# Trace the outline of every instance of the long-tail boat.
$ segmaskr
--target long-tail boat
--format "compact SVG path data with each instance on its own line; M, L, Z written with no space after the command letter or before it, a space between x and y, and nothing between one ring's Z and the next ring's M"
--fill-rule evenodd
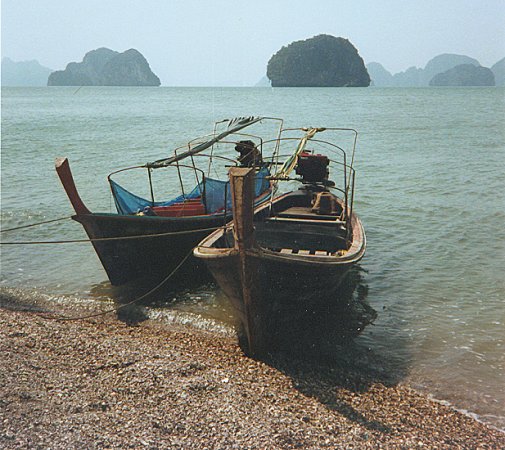
M187 145L175 149L171 156L141 165L122 169L109 174L108 178L117 213L91 212L79 196L67 158L56 158L56 170L75 212L73 219L82 224L112 285L121 285L145 277L162 279L179 268L180 275L191 274L197 262L190 253L193 247L213 230L229 221L232 217L230 188L227 173L230 167L248 165L255 173L254 202L258 205L268 200L273 192L274 182L269 180L272 148L282 127L282 119L259 117L241 117L216 122L210 135L191 140ZM147 175L147 196L142 197L131 192L114 179L134 170L143 170ZM162 169L164 176L155 175ZM159 194L160 190L166 193L163 197Z
M230 170L234 212L233 222L204 238L194 250L194 255L205 262L216 280L233 305L240 319L249 354L261 356L270 350L272 337L285 311L307 308L321 301L339 301L339 288L351 269L364 256L366 245L365 233L361 222L353 210L355 171L353 167L357 136L356 130L333 128L284 129L278 146L279 152L287 146L295 149L291 157L280 168L273 178L288 182L297 181L301 186L254 208L253 191L254 172L249 169L235 168ZM323 139L319 135L343 134L347 136L347 149L331 140ZM340 186L329 180L330 167L339 170ZM296 176L290 176L294 169Z

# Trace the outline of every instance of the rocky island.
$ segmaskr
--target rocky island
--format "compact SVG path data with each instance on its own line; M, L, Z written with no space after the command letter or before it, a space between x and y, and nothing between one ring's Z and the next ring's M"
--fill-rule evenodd
M49 75L53 70L49 68L42 66L37 60L23 61L16 62L7 57L3 57L1 63L1 86L45 86Z
M450 54L445 53L431 59L424 68L410 67L405 71L393 74L386 70L379 62L369 62L366 67L372 80L371 85L379 87L384 87L388 86L399 87L440 86L505 86L505 57L490 68L482 67L478 60L464 55Z
M68 64L65 70L53 72L49 76L47 86L160 86L160 80L151 70L147 61L141 53L133 48L121 53L105 48L100 48L88 52L80 63L72 62Z
M495 78L495 82L496 86L505 86L505 58L502 58L501 60L496 63L491 67L491 71L493 72Z
M286 47L282 47L277 53L272 56L267 65L267 76L271 81L272 87L367 87L370 83L370 78L364 63L357 50L350 41L346 39L322 34L306 40L293 42Z
M462 64L443 72L435 75L430 82L430 86L495 86L495 80L494 75L491 69L480 66L475 66L471 64Z

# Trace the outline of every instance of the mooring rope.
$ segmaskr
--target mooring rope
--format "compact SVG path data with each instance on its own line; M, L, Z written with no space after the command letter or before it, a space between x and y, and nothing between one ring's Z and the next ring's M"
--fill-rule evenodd
M33 245L56 244L78 243L101 242L108 241L125 240L138 239L151 238L174 235L214 231L222 227L217 225L216 227L212 227L199 229L185 230L169 232L141 235L116 237L98 238L67 240L39 241L22 241L0 242L0 245Z
M53 244L80 243L121 240L149 238L164 236L193 233L208 232L221 228L221 226L207 228L152 234L120 237L100 238L86 239L68 240L46 241L31 241L9 242L0 242L0 245L30 245ZM170 274L166 276L163 280L145 294L127 303L115 308L102 312L78 317L52 316L40 314L35 314L40 317L49 320L70 321L87 319L101 316L116 312L126 307L138 302L152 294L160 288L173 276L192 254L193 248L174 269ZM70 219L72 217L65 217L41 222L3 230L0 232L12 231L44 224Z
M175 268L172 272L159 283L154 287L146 293L139 297L129 302L119 306L119 307L104 311L83 316L71 317L60 315L45 315L41 313L36 313L36 315L40 317L48 320L67 321L72 321L88 319L106 315L112 313L117 312L122 309L133 304L138 302L147 297L163 286L179 269L185 262L189 258L193 251L192 249Z
M68 217L64 217L36 223L32 224L15 227L7 229L4 229L0 230L0 233L8 232L9 231L13 231L26 228L33 227L44 224L71 219L71 216L66 216Z

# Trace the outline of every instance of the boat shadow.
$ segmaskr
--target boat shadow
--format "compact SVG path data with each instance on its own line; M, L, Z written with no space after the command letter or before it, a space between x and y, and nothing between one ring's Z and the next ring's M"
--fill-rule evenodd
M285 320L281 321L273 343L273 350L262 360L291 378L295 388L305 396L317 399L322 405L371 430L386 432L390 431L386 425L378 421L368 419L353 407L346 396L345 392L358 393L365 393L374 385L395 386L406 376L408 369L406 363L372 350L368 345L356 339L366 327L371 327L378 314L368 301L368 287L364 281L363 270L359 268L351 273L342 287L338 299L326 299L316 308L304 310L297 316L282 313Z
M53 313L53 310L36 296L27 292L15 288L11 289L7 288L0 288L0 309L10 310L11 311L47 314Z
M129 283L119 286L113 286L107 280L91 286L90 293L94 299L113 300L116 310L117 319L129 325L136 325L150 318L146 311L146 306L153 307L165 307L176 302L183 294L207 285L213 285L213 280L209 272L205 271L182 271L168 280L155 276L146 276Z

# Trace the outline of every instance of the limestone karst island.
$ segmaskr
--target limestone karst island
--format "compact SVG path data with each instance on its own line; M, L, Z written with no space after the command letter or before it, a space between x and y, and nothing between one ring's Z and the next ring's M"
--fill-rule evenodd
M495 77L491 69L484 67L471 64L461 64L446 71L438 74L433 77L430 82L430 86L495 86Z
M381 87L476 86L505 86L505 57L488 68L481 66L478 60L464 55L446 53L438 55L429 60L425 67L410 67L404 71L392 74L377 62L370 62L365 65L357 50L350 41L344 38L321 34L317 36L286 44L271 57L267 65L267 74L255 85L265 87L364 87L368 86ZM160 79L152 71L145 57L134 48L121 53L105 48L89 51L80 63L72 62L67 65L66 69L57 71L43 66L36 60L16 62L6 57L2 57L1 72L1 86L160 86Z
M88 52L80 63L72 62L67 65L65 70L57 71L50 74L47 83L48 86L160 86L160 79L152 72L146 59L141 53L134 49L130 49L122 53L117 52L106 48L100 48Z
M312 38L291 43L287 47L283 47L269 59L267 70L267 76L271 82L272 87L366 87L370 85L370 78L363 60L359 55L357 50L350 41L344 38L321 34Z

